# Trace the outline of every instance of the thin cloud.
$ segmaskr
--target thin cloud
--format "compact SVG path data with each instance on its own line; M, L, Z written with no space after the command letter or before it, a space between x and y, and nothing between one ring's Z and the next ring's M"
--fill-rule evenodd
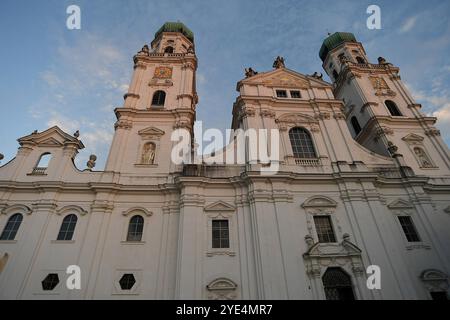
M400 29L400 33L404 33L408 32L413 29L416 24L418 16L413 16L413 17L409 17L404 23L401 27Z

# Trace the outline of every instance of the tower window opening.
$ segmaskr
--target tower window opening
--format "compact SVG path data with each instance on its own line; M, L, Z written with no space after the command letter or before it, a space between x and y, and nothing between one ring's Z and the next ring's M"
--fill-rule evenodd
M335 81L338 79L339 75L337 71L335 70L333 70L332 73Z
M170 53L174 53L174 48L171 46L167 46L169 47L166 47L164 52L167 53L172 54Z
M388 100L387 100L386 99L385 104L389 111L392 116L402 116L402 115L394 101Z
M360 125L356 117L354 115L351 119L351 123L354 131L356 136L357 135L362 131L360 130L362 130Z
M366 63L365 59L359 56L356 57L357 63L361 64L365 64Z
M154 93L152 101L152 106L154 106L163 107L165 103L166 93L163 91L159 90Z

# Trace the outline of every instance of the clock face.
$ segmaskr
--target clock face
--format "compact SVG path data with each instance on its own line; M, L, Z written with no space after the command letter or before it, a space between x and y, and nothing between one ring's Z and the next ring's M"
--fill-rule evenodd
M172 68L168 67L157 67L155 70L154 78L164 79L168 79L172 77Z

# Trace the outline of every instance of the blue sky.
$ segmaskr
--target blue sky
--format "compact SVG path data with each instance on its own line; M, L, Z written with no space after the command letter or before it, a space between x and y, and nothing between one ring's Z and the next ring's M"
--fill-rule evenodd
M79 129L86 148L75 161L83 169L90 153L98 155L97 170L104 167L113 133L114 108L122 105L132 71L132 56L146 43L150 43L156 30L166 21L182 21L194 32L196 39L196 50L199 61L198 78L198 90L200 101L197 110L197 119L203 121L204 128L218 128L224 130L230 126L232 105L237 95L236 84L243 76L243 69L250 66L258 71L270 71L274 57L280 55L285 57L287 67L302 73L322 72L318 51L327 32L344 31L353 32L364 45L372 62L380 55L401 68L402 78L418 101L423 104L423 112L438 117L438 125L446 142L450 144L450 1L422 0L387 1L336 0L308 1L256 1L214 0L194 1L94 0L87 1L75 0L0 0L0 109L0 152L6 156L2 164L14 157L18 146L16 139L37 129L41 131L56 124L71 134ZM66 27L66 8L73 3L81 7L83 29L70 31ZM382 30L367 30L367 8L371 3L381 7Z

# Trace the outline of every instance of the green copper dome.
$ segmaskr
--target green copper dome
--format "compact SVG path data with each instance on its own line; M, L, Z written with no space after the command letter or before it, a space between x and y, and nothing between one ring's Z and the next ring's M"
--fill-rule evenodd
M345 42L357 42L356 38L355 37L352 33L340 32L336 32L325 39L321 47L319 54L319 55L323 62L329 52L330 51L337 47L341 44Z
M166 32L179 32L186 36L189 40L193 42L194 40L194 36L193 32L182 23L180 22L167 22L156 32L155 37L156 39L161 33Z

